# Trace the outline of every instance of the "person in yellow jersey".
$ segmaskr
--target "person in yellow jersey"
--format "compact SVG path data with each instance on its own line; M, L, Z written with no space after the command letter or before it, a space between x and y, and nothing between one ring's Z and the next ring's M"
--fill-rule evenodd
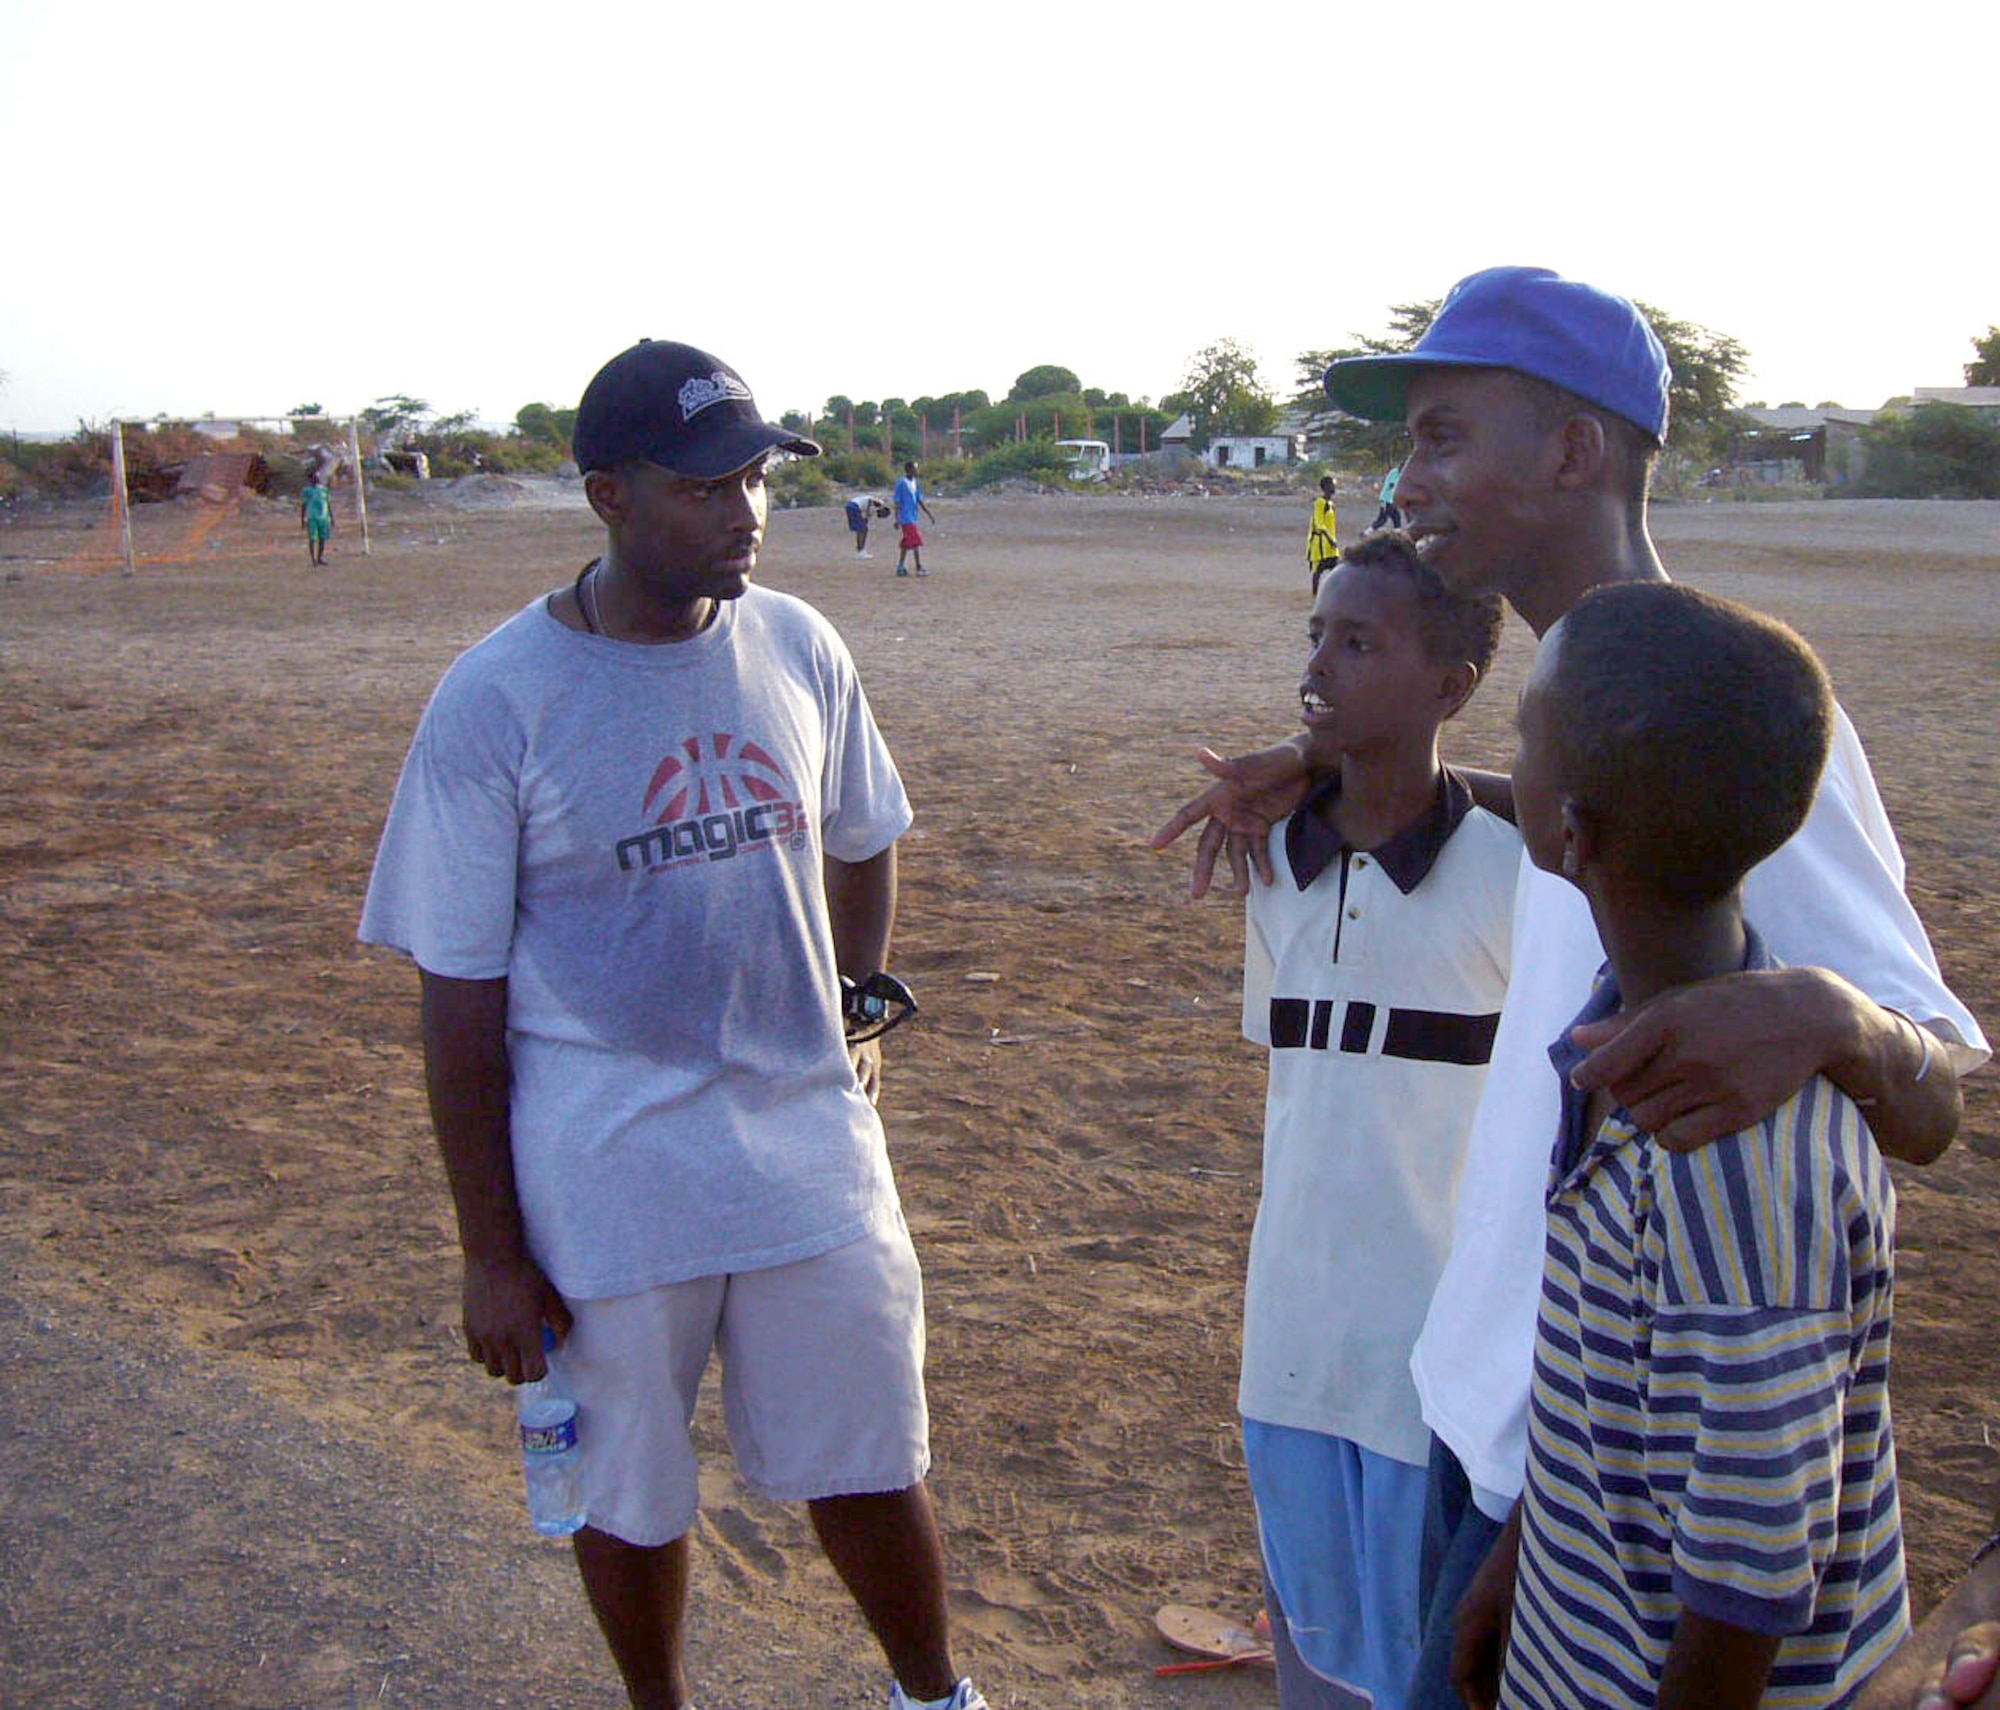
M1339 557L1335 500L1337 488L1334 478L1329 475L1321 477L1319 497L1314 500L1306 553L1307 562L1315 590L1322 575Z

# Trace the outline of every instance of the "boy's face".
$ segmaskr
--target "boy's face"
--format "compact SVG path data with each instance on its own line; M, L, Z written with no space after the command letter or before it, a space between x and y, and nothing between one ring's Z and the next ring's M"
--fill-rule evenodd
M1511 773L1517 825L1528 853L1538 869L1561 873L1564 839L1563 796L1555 776L1548 703L1548 686L1563 634L1563 624L1557 623L1541 641L1516 708L1517 750Z
M1538 549L1546 539L1547 517L1541 500L1561 463L1560 434L1537 424L1531 396L1519 378L1501 369L1442 368L1417 375L1408 387L1406 417L1414 448L1403 466L1396 498L1427 562L1454 593L1509 594L1534 573Z
M1303 724L1316 735L1319 751L1358 754L1413 741L1427 743L1459 699L1443 685L1453 663L1428 659L1418 629L1417 598L1409 577L1396 568L1340 562L1322 578L1307 627L1311 650L1300 686Z

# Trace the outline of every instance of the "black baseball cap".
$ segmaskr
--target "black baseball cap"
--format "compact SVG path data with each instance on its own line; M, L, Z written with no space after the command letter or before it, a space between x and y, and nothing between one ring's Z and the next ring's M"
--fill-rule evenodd
M643 339L605 364L587 386L579 406L572 438L574 456L580 471L607 470L640 459L679 475L707 481L734 473L776 448L802 456L820 455L817 443L764 420L740 374L720 359L684 343Z

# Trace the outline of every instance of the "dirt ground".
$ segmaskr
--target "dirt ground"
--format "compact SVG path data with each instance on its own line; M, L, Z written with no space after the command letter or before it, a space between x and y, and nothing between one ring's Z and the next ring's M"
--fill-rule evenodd
M457 1331L455 1238L424 1115L411 970L353 941L374 840L417 713L450 656L587 560L593 529L581 506L490 482L377 501L368 558L344 512L328 568L313 572L284 507L257 507L218 526L142 509L140 574L81 570L90 516L40 511L0 522L0 1276L0 1657L7 1701L41 1705L612 1705L620 1701L563 1556L526 1536L505 1395L465 1362ZM1273 1700L1267 1674L1153 1679L1159 1603L1255 1607L1254 1538L1233 1414L1239 1282L1256 1196L1262 1064L1238 1035L1239 910L1186 902L1186 858L1153 856L1144 838L1197 783L1193 749L1269 741L1293 728L1304 609L1305 500L944 496L924 581L894 579L891 540L857 564L837 510L774 516L762 577L821 606L846 635L915 801L895 961L924 1010L892 1043L883 1116L929 1285L936 1492L948 1539L962 1658L998 1705L1254 1706ZM1991 746L2000 633L2000 505L1826 504L1663 506L1655 531L1675 575L1783 615L1820 647L1871 753L1946 975L1982 1018L2000 1018L2000 775ZM1895 1391L1911 1569L1920 1607L1951 1581L2000 1482L2000 1081L1974 1077L1962 1141L1934 1168L1903 1172ZM696 1692L705 1707L876 1701L884 1676L797 1515L748 1498L718 1455L698 1542ZM1452 752L1499 764L1529 638L1517 623Z

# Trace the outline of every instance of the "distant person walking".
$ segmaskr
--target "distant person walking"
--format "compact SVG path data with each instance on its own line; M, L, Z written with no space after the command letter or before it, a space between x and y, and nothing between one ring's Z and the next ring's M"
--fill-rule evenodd
M1370 526L1370 532L1387 528L1394 529L1403 527L1403 517L1396 500L1402 474L1402 465L1391 467L1381 486L1379 496L1379 511Z
M897 576L909 575L908 561L914 560L915 573L919 578L927 575L920 558L924 537L918 525L919 513L935 526L935 517L925 501L916 463L910 460L904 464L904 473L894 489L894 511L900 530Z
M326 561L326 548L334 527L330 492L315 469L302 493L299 519L307 538L310 560L315 565L323 566Z
M1323 572L1339 560L1335 498L1337 487L1334 478L1329 475L1320 479L1320 494L1313 503L1306 555L1309 570L1315 591Z
M855 539L855 551L858 559L872 559L872 554L865 550L872 519L887 518L892 514L890 504L872 495L855 495L846 500L845 509L847 523Z

